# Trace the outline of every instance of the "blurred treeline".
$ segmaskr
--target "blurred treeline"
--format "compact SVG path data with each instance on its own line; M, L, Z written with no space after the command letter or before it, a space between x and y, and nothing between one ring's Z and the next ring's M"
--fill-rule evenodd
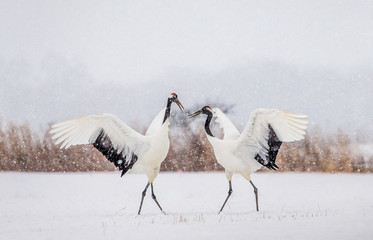
M44 130L43 134L32 132L28 124L17 125L12 123L0 125L0 171L66 172L89 171L113 171L117 169L94 148L90 145L74 146L66 150L61 150L54 143L49 132L50 128ZM292 143L283 143L276 161L280 171L321 172L373 172L373 157L365 158L362 152L356 151L359 140L353 139L348 135L340 130L334 135L325 135L318 129L311 129L304 140ZM161 166L161 170L166 171L219 171L224 170L216 161L211 147L207 139L203 128L204 118L200 117L195 120L188 120L185 114L178 113L172 116L170 130L170 140L171 144L168 156ZM145 133L146 126L131 126L135 129ZM218 126L213 126L213 131L216 136L220 135ZM269 171L264 166L262 171ZM229 109L221 107L223 111Z

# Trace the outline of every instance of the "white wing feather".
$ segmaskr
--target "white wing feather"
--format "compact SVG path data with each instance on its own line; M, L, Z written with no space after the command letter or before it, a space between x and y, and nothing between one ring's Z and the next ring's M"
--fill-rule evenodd
M254 154L258 153L263 159L268 150L269 126L271 126L279 140L283 142L290 142L300 140L304 138L306 126L308 121L304 119L308 117L305 115L293 113L287 111L275 109L257 109L252 113L248 122L240 137L237 142L237 152L244 154Z
M126 146L137 155L146 150L149 146L146 142L144 136L131 128L114 115L110 114L98 114L96 115L89 115L68 120L54 124L50 133L53 134L52 139L56 139L56 145L62 142L60 148L68 148L73 145L86 144L90 144L94 143L102 128L105 133L110 139L114 148L120 153Z
M222 111L218 108L213 108L214 116L215 117L216 117L215 123L216 121L222 129L224 133L224 140L231 139L233 140L238 138L240 135L239 131L237 129L234 125Z
M162 125L162 124L164 117L166 108L163 108L157 115L153 121L152 121L147 130L145 136L151 135L157 131Z

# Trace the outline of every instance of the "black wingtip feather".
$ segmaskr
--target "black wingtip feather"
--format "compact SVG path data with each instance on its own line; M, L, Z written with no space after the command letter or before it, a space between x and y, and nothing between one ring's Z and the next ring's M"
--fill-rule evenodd
M268 125L269 128L268 145L269 148L264 160L259 154L256 154L255 159L256 160L261 164L269 169L277 171L279 168L275 163L275 162L277 155L282 143L278 138L275 132L271 126L272 125Z
M129 170L130 170L137 160L139 158L133 153L127 156L123 154L123 151L119 153L118 154L117 149L114 148L110 139L105 133L103 129L101 129L99 134L97 138L93 144L94 147L98 150L111 162L117 167L121 170L122 170L121 177Z
M129 169L127 169L123 169L121 175L122 178L123 176L128 170Z

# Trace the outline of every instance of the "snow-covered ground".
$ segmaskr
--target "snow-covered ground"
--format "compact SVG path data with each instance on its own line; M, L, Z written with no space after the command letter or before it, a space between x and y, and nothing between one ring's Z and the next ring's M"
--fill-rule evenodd
M233 193L223 213L217 214L227 194L228 186L224 173L160 173L154 184L156 194L160 203L168 215L163 215L152 200L149 191L144 202L142 213L139 217L137 213L142 191L146 183L146 176L126 174L122 179L118 173L70 173L66 174L2 173L0 175L0 239L189 239L347 239L373 239L373 175L337 174L259 173L252 176L253 181L259 189L260 212L256 212L253 190L250 184L238 175L233 178Z

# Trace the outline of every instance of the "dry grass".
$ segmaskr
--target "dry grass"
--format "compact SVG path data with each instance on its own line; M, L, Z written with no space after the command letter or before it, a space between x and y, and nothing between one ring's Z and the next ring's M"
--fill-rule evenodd
M60 150L52 141L48 128L43 135L38 135L32 132L27 124L19 125L10 123L5 127L0 127L0 171L70 172L83 171L112 171L116 168L91 146L75 146L65 150ZM305 140L293 143L284 143L279 153L277 161L281 171L318 172L373 172L373 159L364 159L362 154L352 151L352 145L358 140L353 140L341 130L334 136L324 136L318 128L308 132ZM169 153L161 168L166 171L219 171L223 169L216 161L211 147L205 135L201 122L189 122L182 118L173 121L179 124L173 124L170 132L171 144Z

